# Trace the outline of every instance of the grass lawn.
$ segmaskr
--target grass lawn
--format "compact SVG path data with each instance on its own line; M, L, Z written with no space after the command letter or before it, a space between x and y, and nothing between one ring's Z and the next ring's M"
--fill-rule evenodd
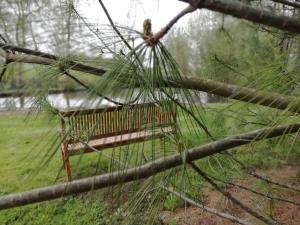
M27 116L23 114L15 114L1 113L0 118L0 195L28 190L65 181L65 174L62 168L62 164L58 137L59 123L56 117L45 113ZM56 200L8 210L0 212L0 224L105 224L113 217L107 202L102 199L108 192L104 190L86 195L72 196ZM213 135L219 139L228 135L249 130L260 127L259 122L245 123L255 119L249 113L249 107L254 111L261 114L261 123L277 113L265 108L259 108L242 104L237 104L229 108L227 104L216 104L206 107L206 114L202 113L203 120ZM143 149L147 159L161 157L164 153L150 150L153 145L158 146L158 141L148 141L145 145L141 143L122 148L124 153L119 153L119 149L105 151L105 154L87 154L83 157L79 156L72 157L73 173L76 178L107 172L111 169L111 157L118 159L127 164L127 166L142 163L142 153L137 149ZM231 152L236 153L238 157L248 165L264 168L275 167L291 161L300 160L300 151L297 146L298 139L293 138L282 140L278 145L279 139L268 140L235 149ZM224 156L220 155L201 160L198 163L209 172L217 176L224 176L225 170L229 169L232 173L226 176L240 176L239 170L234 166L230 160L226 160ZM198 131L191 129L194 125L192 121L186 121L185 117L180 113L179 122L183 135L183 141L187 147L192 147L209 141L202 131ZM166 208L176 207L177 202L172 198L166 198L163 203ZM166 149L167 155L175 151L171 145L167 145ZM202 183L192 178L191 182L196 186ZM287 122L286 118L281 120L281 116L277 117L278 123Z

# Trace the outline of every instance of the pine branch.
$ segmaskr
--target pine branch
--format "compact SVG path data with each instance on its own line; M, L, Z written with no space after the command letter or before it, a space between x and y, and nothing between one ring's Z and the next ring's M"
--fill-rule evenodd
M242 87L241 86L228 84L212 80L198 77L187 77L179 80L165 80L165 85L171 87L187 89L206 92L220 96L237 100L261 105L266 106L273 108L284 110L295 113L299 113L300 107L300 99L293 97L271 92L261 91L254 89ZM32 50L21 48L14 46L6 46L6 49L9 49L22 52L27 54L31 54L40 57L12 54L7 55L9 61L13 62L28 63L46 65L58 66L58 63L52 57L58 58L57 56L51 55L48 58L47 53L44 53ZM79 71L94 75L101 76L107 71L102 68L98 68L71 61L70 69ZM46 54L46 58L42 57ZM0 45L1 48L1 42Z
M201 146L179 153L161 158L138 167L125 170L77 180L71 182L54 185L43 188L39 188L29 191L0 197L0 210L6 209L43 201L59 198L64 196L87 192L93 190L112 186L119 184L138 180L150 177L159 173L186 163L219 153L235 147L240 146L257 141L267 139L298 132L300 128L300 123L297 123L289 125L279 126L275 128L269 128L256 130L251 132L233 136Z
M230 15L239 18L264 25L270 26L293 33L300 34L300 21L291 17L274 15L273 13L263 10L256 9L250 6L243 3L229 0L178 0L180 1L188 3L200 9L205 8L214 11Z

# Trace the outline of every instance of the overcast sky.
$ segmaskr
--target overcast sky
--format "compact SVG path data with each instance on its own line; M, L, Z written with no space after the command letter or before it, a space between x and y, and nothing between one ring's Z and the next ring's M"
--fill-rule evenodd
M152 21L152 27L154 32L157 31L173 18L176 14L185 8L188 4L175 0L103 0L103 2L107 8L111 16L115 22L132 27L138 30L142 31L142 24L145 18L150 18ZM102 24L108 24L108 21L98 1L99 0L88 0L86 1L80 1L79 10L82 16L89 18L90 21L96 22L96 21ZM188 19L191 15L186 15L184 19L182 19L178 22L178 26L184 24Z

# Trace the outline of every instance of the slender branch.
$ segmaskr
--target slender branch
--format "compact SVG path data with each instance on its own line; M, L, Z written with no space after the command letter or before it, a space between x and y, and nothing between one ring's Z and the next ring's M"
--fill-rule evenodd
M6 59L5 64L4 62L3 68L0 74L0 84L2 80L2 79L4 76L7 70L8 66L10 62Z
M111 17L110 16L108 11L102 1L103 0L99 0L99 2L109 21L112 27L117 34L128 48L128 49L132 50L132 48L129 44L125 39L118 29L117 28L114 23Z
M283 4L284 5L290 6L295 8L300 9L300 4L295 2L292 2L284 0L271 0L271 1Z
M0 84L2 80L2 79L5 74L7 70L7 68L10 62L7 60L7 57L5 60L5 64L4 62L3 68L0 75ZM6 45L7 41L0 33L0 38ZM6 49L5 53L7 54L8 52Z
M170 188L164 188L164 190L165 190L176 196L189 203L208 212L217 216L231 221L237 223L244 225L251 225L251 224L245 221L230 214L218 211L216 209L210 208L200 203L196 202L189 198L185 195L181 193L179 193Z
M88 90L89 88L88 86L78 79L71 74L67 71L64 71L65 75L72 79L77 83L84 87L84 88ZM124 104L122 103L114 100L99 93L95 91L92 92L99 96L110 102L112 102L114 104L122 106L126 104Z
M223 180L210 175L207 175L210 177L215 180L223 183L227 185L234 186L241 189L254 193L254 194L262 196L266 198L284 202L289 203L291 204L300 206L300 203L298 202L293 201L288 199L285 199L277 197L260 192L257 191L252 189L235 183L229 182Z
M253 168L251 168L247 167L244 163L239 160L230 153L228 152L224 152L225 154L229 156L240 165L243 170L247 173L255 178L259 179L271 184L276 185L283 188L298 192L300 192L300 189L293 186L288 185L273 181L265 176L263 176L259 174L257 174Z
M26 63L32 64L47 65L58 66L58 61L57 61L53 59L35 56L28 55L24 55L8 53L7 55L7 59L9 62L13 62ZM82 72L100 76L104 74L107 70L86 65L72 61L69 62L70 69Z
M5 50L10 50L18 52L21 52L30 55L37 56L41 59L38 60L28 61L26 62L26 58L27 56L23 56L23 59L26 63L31 63L37 64L50 65L54 64L54 61L57 61L61 59L60 57L50 54L25 48L0 43L0 48L2 48ZM100 76L104 74L107 71L103 68L99 68L87 65L74 61L70 60L68 62L70 66L74 70L75 70ZM16 63L19 59L22 63L23 62L21 59L22 57L17 55L15 55L16 58L13 57L13 54L9 54L8 58ZM46 59L50 60L52 61L47 61ZM42 58L43 58L45 59L43 61Z
M279 126L275 128L271 128L261 129L250 132L230 137L201 146L179 153L161 158L145 164L141 166L125 170L77 180L71 182L54 185L43 188L39 188L29 191L0 197L0 210L16 207L29 204L58 198L69 195L87 192L93 189L100 189L122 183L129 182L150 177L151 176L191 161L197 160L239 146L247 144L252 142L298 132L300 128L300 123L295 123L295 124Z
M198 9L191 5L190 5L187 7L174 17L173 19L169 21L169 23L158 32L151 37L150 38L149 42L153 44L154 45L158 43L160 39L164 37L169 31L178 21L181 18L187 14L192 12Z
M239 18L247 20L252 22L274 27L283 30L288 31L292 33L300 34L300 21L291 17L274 15L274 13L263 10L256 9L250 6L240 2L228 0L179 0L190 4L200 9L204 8L233 16Z
M276 182L264 176L262 176L258 174L253 171L252 171L250 172L249 173L249 174L266 182L272 184L288 189L298 192L300 192L300 189L292 186Z
M227 198L237 205L242 209L251 215L258 219L267 224L273 225L277 225L278 223L275 221L260 214L253 210L249 207L244 204L234 197L227 191L226 191L221 188L204 172L197 166L193 163L190 163L190 164L195 171L211 185L218 191Z

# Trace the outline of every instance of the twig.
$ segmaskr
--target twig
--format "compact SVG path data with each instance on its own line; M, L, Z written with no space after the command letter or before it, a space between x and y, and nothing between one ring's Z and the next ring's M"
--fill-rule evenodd
M249 207L245 205L237 199L234 197L228 192L220 188L212 179L208 177L206 173L205 173L197 166L192 162L190 162L191 167L202 177L209 183L218 191L227 198L237 205L242 209L251 215L258 219L267 224L274 225L278 225L279 223L269 218L265 217L262 215L253 210Z
M285 16L279 16L265 10L261 10L254 8L239 1L217 0L219 1L213 0L178 0L180 1L188 3L196 7L200 8L204 8L229 15L256 23L274 27L283 30L291 32L291 33L300 34L300 23L299 19L289 17Z
M288 189L293 190L297 192L300 192L300 189L297 188L292 186L280 183L273 181L272 180L258 174L254 171L250 171L252 172L249 172L249 174L266 182L269 183L282 187Z
M290 6L294 8L300 9L300 4L295 2L292 2L284 0L271 0L271 1L283 4L284 5Z
M218 216L225 219L244 225L251 225L251 224L245 221L230 214L217 211L216 209L210 208L200 203L196 202L189 198L185 195L181 193L179 193L170 188L167 188L163 187L163 189L169 192L187 202L210 213Z
M2 70L0 76L0 83L1 83L3 76L4 76L8 66L10 62L7 58L6 56L5 60L5 62ZM7 44L7 40L0 34L0 37L4 43L5 44ZM2 49L6 52L6 55L7 55L9 51L7 50Z
M223 153L229 156L240 165L242 169L248 173L250 175L258 179L265 181L265 182L273 184L281 187L284 188L298 192L300 192L300 189L293 186L288 185L273 181L265 176L260 175L255 172L253 168L251 168L247 167L244 163L239 160L230 153L226 151L226 152Z
M61 57L47 53L29 49L11 45L0 43L0 48L2 48L5 50L10 50L18 52L21 52L30 55L32 55L44 58L51 60L53 60L53 63L55 63L55 61L59 61L61 58ZM107 70L103 68L99 68L87 65L75 61L69 60L71 61L68 61L69 66L73 68L72 69L91 74L100 76L104 74ZM13 60L13 58L11 55L10 59ZM26 56L21 56L23 57L26 58ZM35 63L39 64L38 61ZM19 59L21 59L17 57L18 56L15 56Z
M173 26L177 23L179 19L187 14L192 12L198 9L191 5L190 5L187 7L178 14L164 27L158 32L154 34L154 35L150 37L149 41L152 45L156 45L160 40L160 39L164 37Z
M298 202L293 201L288 199L285 199L277 197L271 196L267 194L260 192L257 191L247 187L234 183L225 181L215 177L211 175L207 175L213 179L223 183L227 185L238 187L238 188L243 189L247 191L251 192L257 195L263 196L263 197L271 199L288 203L300 206L300 203Z
M65 74L76 82L82 86L87 89L89 89L89 87L81 81L72 75L67 71L64 71ZM96 93L97 95L107 100L108 101L113 103L117 105L124 106L125 104L114 100L101 94L97 92Z
M114 23L108 12L108 11L102 1L103 0L99 0L99 2L109 21L112 27L124 43L128 48L128 49L132 50L132 48L129 44L125 39L123 36L114 24Z
M0 75L0 83L1 83L3 76L4 76L8 66L10 62L7 60L6 60L4 64L3 68Z

